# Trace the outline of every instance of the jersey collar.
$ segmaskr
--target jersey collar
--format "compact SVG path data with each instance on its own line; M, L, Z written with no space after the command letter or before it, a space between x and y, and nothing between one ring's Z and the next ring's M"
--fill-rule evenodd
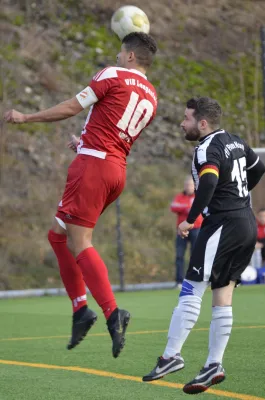
M204 140L205 140L210 136L216 134L223 133L226 131L224 130L219 128L219 129L216 130L210 133L202 138L199 139L200 144L204 142Z
M129 69L129 71L130 71L141 76L147 80L147 79L146 75L139 71L140 70L134 69Z
M136 69L131 69L120 67L114 67L118 70L123 71L128 71L132 72L141 76L145 79L147 80L147 76L138 70Z

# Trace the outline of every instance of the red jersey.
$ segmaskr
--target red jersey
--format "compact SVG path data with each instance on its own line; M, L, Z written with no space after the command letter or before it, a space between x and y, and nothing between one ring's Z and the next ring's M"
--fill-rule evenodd
M133 142L137 139L144 128L149 125L152 120L155 116L157 107L157 97L155 89L143 73L134 69L128 69L117 67L109 67L104 69L94 76L87 89L91 91L95 97L95 102L90 108L77 150L78 153L92 155L112 161L121 165L126 165L126 157L129 153ZM82 97L88 96L88 91L85 90L79 94L79 101L82 102Z
M260 240L265 238L265 225L260 224L257 220L257 240Z
M181 223L187 219L188 215L194 199L195 195L196 194L188 195L183 192L181 193L176 195L171 204L171 211L177 214L178 215L177 222L177 226ZM203 221L203 219L202 215L199 215L194 224L194 228L200 228Z

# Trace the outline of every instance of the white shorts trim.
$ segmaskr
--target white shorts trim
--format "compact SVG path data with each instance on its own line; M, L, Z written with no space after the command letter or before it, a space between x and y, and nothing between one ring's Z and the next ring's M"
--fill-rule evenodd
M208 239L205 252L204 263L204 273L203 280L205 281L209 281L211 274L215 256L216 256L217 251L220 240L223 225L221 225L212 236Z
M66 230L66 224L59 218L55 216L55 218L60 226L64 229Z
M81 154L93 156L98 158L105 159L107 154L106 152L102 152L97 150L85 148L81 148L78 154Z

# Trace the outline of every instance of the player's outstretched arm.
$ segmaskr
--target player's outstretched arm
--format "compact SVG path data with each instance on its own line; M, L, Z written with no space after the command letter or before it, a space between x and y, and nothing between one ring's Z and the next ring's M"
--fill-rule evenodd
M20 124L18 123L39 122L50 122L63 120L71 117L79 113L84 109L76 97L65 101L55 106L45 110L32 114L24 114L19 112L15 110L11 110L7 111L4 115L4 120L9 123L13 123Z

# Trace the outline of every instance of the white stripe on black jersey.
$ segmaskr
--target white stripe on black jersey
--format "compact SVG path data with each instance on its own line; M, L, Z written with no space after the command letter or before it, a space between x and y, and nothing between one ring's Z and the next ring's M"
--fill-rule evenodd
M207 161L207 150L215 136L225 132L224 130L220 130L216 132L211 134L212 135L208 136L204 139L201 142L197 149L197 155L198 163L201 165L205 164Z

